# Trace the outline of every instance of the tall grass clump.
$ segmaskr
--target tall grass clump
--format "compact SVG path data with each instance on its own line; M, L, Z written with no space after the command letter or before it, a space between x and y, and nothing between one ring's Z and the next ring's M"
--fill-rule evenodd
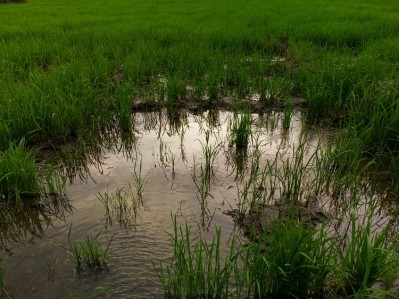
M284 107L283 118L282 123L283 131L285 132L289 131L290 128L293 111L293 104L292 100L287 100Z
M178 227L175 215L173 218L174 232L170 235L173 248L173 256L168 263L160 263L159 266L152 262L156 272L163 286L166 295L175 298L229 298L229 288L235 267L237 257L234 253L234 239L231 241L230 248L225 258L223 258L221 236L221 229L217 228L212 240L208 242L201 236L198 238L194 237L191 227L187 224L183 227Z
M339 257L338 271L334 275L336 292L344 296L365 296L379 291L374 288L379 283L382 291L391 292L395 290L394 286L394 282L399 274L399 262L397 254L398 242L397 238L389 240L388 235L389 225L379 232L373 232L373 214L376 210L376 205L370 202L371 208L367 208L366 215L359 217L353 207L350 211L350 216L347 230L337 245L337 250Z
M141 159L139 164L137 167L137 160L135 161L133 173L133 183L135 187L135 193L133 196L133 200L137 202L137 204L142 206L144 207L146 206L146 202L144 196L145 187L147 183L147 177L142 175L142 159Z
M34 151L25 147L25 141L21 140L19 143L11 142L6 150L0 152L0 193L7 198L12 198L21 196L26 197L37 196L40 191L39 181L36 167Z
M157 265L153 262L154 268L163 286L166 295L175 298L384 298L396 295L398 290L394 283L399 273L399 256L397 252L397 238L387 241L388 226L379 231L373 231L376 209L366 207L366 215L356 217L353 211L361 206L354 204L349 213L345 213L349 222L344 221L337 225L348 225L348 230L342 227L336 231L337 222L329 220L316 226L307 219L298 219L297 206L291 205L288 214L282 209L277 219L265 219L263 233L254 241L241 245L236 242L235 237L231 238L227 248L222 246L220 239L221 229L217 229L211 242L205 240L203 236L194 237L191 228L187 225L178 227L174 216L173 221L174 229L171 235L173 254L169 261Z
M250 113L246 113L239 116L241 117L236 118L232 126L231 131L231 141L232 143L238 151L245 151L248 147L252 130L251 128L253 121L252 116Z
M263 234L261 238L257 244L250 245L249 250L244 260L246 264L244 277L248 277L249 282L249 286L248 292L254 294L254 298L320 298L325 293L327 285L327 279L334 265L333 254L335 240L327 235L325 226L315 229L309 224L291 217L286 221L282 219L278 219L273 228L273 231Z
M130 131L132 124L132 115L131 106L132 108L131 100L131 96L129 92L130 89L128 87L124 86L125 87L118 87L115 96L115 100L117 115L119 122L120 127L122 130L127 132Z
M91 271L101 271L106 269L107 265L108 257L108 253L109 247L112 241L112 238L107 242L105 246L101 245L99 241L99 237L101 236L101 231L94 235L95 236L88 235L85 240L71 241L72 225L70 225L68 233L68 245L56 244L60 246L70 253L71 253L74 259L76 264L76 268L78 272L82 271L84 269L84 265Z
M206 191L209 191L210 185L210 183L214 175L214 173L213 169L216 159L221 147L221 143L214 144L210 144L210 131L206 131L205 134L205 142L200 141L202 149L204 162L201 166L201 181L203 181L201 184L206 187Z
M169 112L170 112L174 111L177 107L177 101L180 100L185 99L187 91L186 88L186 84L180 77L176 76L171 76L167 81L167 88L166 105Z

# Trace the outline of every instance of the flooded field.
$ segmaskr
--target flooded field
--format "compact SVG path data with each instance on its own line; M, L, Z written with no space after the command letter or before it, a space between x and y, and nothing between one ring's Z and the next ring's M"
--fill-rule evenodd
M295 112L287 119L283 112L272 112L262 115L215 111L194 115L184 111L175 111L173 115L162 112L135 113L132 118L132 131L114 138L111 129L103 135L98 144L91 143L84 147L65 146L59 152L58 158L48 154L43 156L43 162L56 161L62 165L63 173L67 178L65 195L55 195L35 204L2 213L0 237L6 292L15 298L58 298L110 297L117 298L160 298L165 293L152 264L170 259L173 249L169 234L173 231L172 217L176 216L178 223L189 223L195 230L195 234L201 232L206 239L211 239L216 227L222 228L221 245L228 249L232 234L244 240L245 227L236 228L235 220L249 227L253 211L271 218L271 207L284 206L283 199L295 197L299 206L318 223L328 218L338 222L336 215L344 212L344 203L337 204L338 200L350 192L343 182L336 194L327 190L328 180L318 180L324 166L323 154L331 142L332 133L307 126L300 111ZM68 251L70 243L99 233L97 240L105 247L109 244L107 265L100 271L90 271L84 264L78 272L73 255ZM389 216L383 215L383 220L376 216L375 223L386 223ZM338 231L344 228L339 225L335 225ZM294 171L299 176L290 178Z

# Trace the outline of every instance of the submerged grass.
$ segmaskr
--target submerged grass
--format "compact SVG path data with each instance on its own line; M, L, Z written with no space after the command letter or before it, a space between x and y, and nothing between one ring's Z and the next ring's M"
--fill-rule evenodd
M82 271L84 265L91 271L101 271L107 268L108 254L109 247L112 241L112 237L105 246L101 245L98 240L101 235L101 230L93 236L88 235L84 241L72 241L71 238L72 229L72 225L70 225L68 233L68 245L66 246L62 244L57 244L72 254L76 264L76 268L78 272Z
M183 228L177 226L176 216L173 217L174 232L170 235L173 247L173 256L169 263L156 265L153 261L153 265L164 288L165 294L174 298L227 298L229 295L229 286L235 269L234 267L237 256L233 255L234 239L231 242L230 254L223 258L221 250L221 230L217 229L211 242L207 242L200 236L197 240L193 239L192 228L186 224Z

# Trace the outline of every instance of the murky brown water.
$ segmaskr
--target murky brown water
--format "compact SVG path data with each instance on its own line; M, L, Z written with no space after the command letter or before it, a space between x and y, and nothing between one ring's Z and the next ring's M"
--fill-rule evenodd
M225 244L234 228L233 218L224 213L237 207L237 185L241 184L228 142L229 127L234 115L229 112L209 112L202 115L193 115L185 113L174 119L161 113L134 114L136 144L131 151L125 151L123 144L117 143L102 153L101 166L95 163L89 164L86 170L87 180L76 179L66 188L68 203L53 210L46 220L46 214L27 212L33 220L13 224L15 228L2 231L1 254L5 270L5 289L15 298L64 298L71 294L79 298L88 298L98 286L113 288L113 293L97 295L93 297L134 298L163 298L163 291L150 260L160 261L170 257L172 252L168 233L172 230L171 214L176 214L180 222L186 220L193 225L199 225L206 234L212 235L215 226L221 226ZM135 221L120 224L114 216L111 223L105 218L105 207L96 197L99 193L114 192L119 188L133 184L134 170L138 171L140 160L142 164L141 174L147 181L144 193L147 208L141 208ZM72 256L55 243L67 244L68 230L72 223L72 240L84 239L88 234L93 235L102 230L101 240L105 243L112 237L109 253L108 270L94 275L86 271L78 275L75 271L75 265ZM262 160L273 159L279 146L292 147L297 143L303 126L300 111L293 114L290 133L284 133L281 126L282 113L272 112L268 117L255 115L253 129L263 153ZM208 197L208 212L202 214L193 178L200 170L200 165L204 162L202 149L208 129L210 133L209 145L220 146L219 154L213 164L214 178L211 185L212 198ZM309 145L318 140L309 128Z

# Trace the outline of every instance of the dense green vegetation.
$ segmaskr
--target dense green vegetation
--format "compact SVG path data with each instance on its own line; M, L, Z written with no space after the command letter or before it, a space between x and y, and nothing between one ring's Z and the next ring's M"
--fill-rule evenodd
M312 226L298 214L276 220L271 234L263 233L254 242L238 249L233 239L226 259L219 255L221 231L217 230L212 243L200 238L193 244L191 227L179 228L174 218L175 230L171 236L174 252L171 264L154 265L167 294L187 298L222 298L232 296L254 298L310 297L317 298L324 296L360 298L395 294L393 283L398 274L397 240L388 236L388 228L378 233L372 232L372 213L366 215L363 224L359 226L354 210L363 199L358 188L364 175L376 172L396 197L399 183L399 0L347 0L310 0L188 1L136 0L106 1L102 0L68 1L31 0L19 5L0 5L0 194L2 198L32 198L41 193L54 194L66 181L55 177L59 169L38 164L41 148L56 150L73 139L78 153L85 153L84 141L100 132L103 137L118 130L122 140L133 128L132 112L165 108L171 120L176 110L183 107L196 111L219 107L245 111L231 124L230 145L235 151L235 158L246 154L253 139L251 112L262 112L274 109L283 111L282 128L288 134L294 109L304 109L308 123L338 129L331 146L322 151L318 148L307 162L305 140L292 150L292 158L284 161L279 153L260 170L260 151L252 153L249 179L238 192L239 204L236 219L239 223L261 202L266 205L266 185L271 198L297 207L313 195L325 195L337 200L333 204L350 226L345 234L327 232L328 225ZM136 193L122 188L116 193L97 196L109 214L119 219L119 224L126 224L123 217L135 215L137 207L144 205L143 190L147 180L141 176L141 170L134 173ZM198 175L193 175L202 212L209 213L207 202L213 177L213 161L221 148L220 144L210 145L208 130L205 141L201 143L205 161ZM98 234L78 243L69 243L67 250L72 252L78 266L85 263L90 267L105 266L108 252L96 243ZM130 207L126 202L128 195L135 199ZM371 212L377 210L370 195ZM97 252L97 260L90 257L91 252ZM237 163L237 178L242 170ZM0 272L0 288L4 280Z
M393 287L399 265L395 247L385 242L387 230L371 234L372 216L375 206L370 208L364 219L363 225L359 225L355 210L349 210L348 234L333 236L323 224L317 228L297 219L293 209L288 219L278 218L272 232L264 232L256 242L237 249L237 240L233 237L226 252L220 240L221 231L217 228L212 240L208 241L201 236L196 236L189 224L179 228L174 217L174 232L170 235L173 248L173 256L168 263L153 264L167 296L174 298L347 298L385 298L396 294L398 289ZM378 288L375 283L380 283Z
M39 145L44 141L63 143L71 137L81 137L89 130L95 131L105 124L115 121L115 114L121 129L129 129L130 116L129 111L133 104L165 105L171 110L187 98L208 105L216 105L225 95L233 102L240 102L256 93L265 107L281 106L280 102L291 96L306 98L309 121L325 120L347 129L345 137L357 143L355 147L360 151L381 157L394 179L398 177L398 130L399 124L398 93L398 37L399 21L396 1L284 1L186 1L145 1L120 1L116 3L99 0L63 2L33 0L21 5L3 5L0 9L2 28L0 35L0 146L3 151L24 138L29 146ZM32 185L28 185L19 192L31 192Z

